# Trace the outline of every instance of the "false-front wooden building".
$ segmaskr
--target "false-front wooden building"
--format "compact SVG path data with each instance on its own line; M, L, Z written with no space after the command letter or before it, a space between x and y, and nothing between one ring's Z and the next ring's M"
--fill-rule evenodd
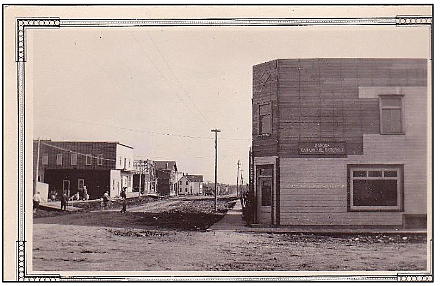
M428 93L428 61L424 59L291 59L275 60L254 66L253 71L252 127L251 180L254 190L254 223L282 225L328 225L385 226L424 226L426 222L430 164L430 97Z
M132 192L133 162L133 147L116 142L92 142L68 141L34 140L33 158L34 168L34 180L49 184L49 191L60 195L64 193L71 195L82 191L86 185L90 199L96 199L101 197L105 192L109 192L110 196L114 197L119 195L122 189L126 187L128 192Z
M156 171L157 185L157 193L161 196L173 196L177 195L178 191L178 183L179 177L177 165L175 161L154 161Z

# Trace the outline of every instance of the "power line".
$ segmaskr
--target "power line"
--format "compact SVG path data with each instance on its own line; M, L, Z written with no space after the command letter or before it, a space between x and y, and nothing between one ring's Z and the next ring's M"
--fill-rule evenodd
M140 129L130 128L119 126L88 121L80 120L65 118L60 118L44 115L43 115L39 117L44 117L52 119L69 121L84 124L88 124L113 128L129 131L133 132L144 133L149 133L155 135L168 136L184 138L195 139L211 140L215 139L213 137L209 137L189 135L181 134L157 132L144 129ZM226 138L222 137L221 140L227 140L248 141L251 139L247 138Z
M184 92L184 94L189 100L192 104L193 106L200 115L204 120L209 121L207 118L200 110L189 95L188 96L188 91L186 90L182 83L177 77L173 70L170 66L168 62L160 50L157 46L150 34L147 31L147 34L155 49L158 53L163 61L170 72L170 73L175 80L175 81L181 88Z
M170 67L169 63L162 53L149 33L147 31L147 34L155 49L160 56L163 61L170 72L171 76L175 79L175 81L180 87L183 91L185 96L189 99L193 106L200 115L203 118L211 123L212 123L212 121L207 119L207 118L200 110L197 105L193 101L191 96L189 96L189 92L187 91L182 83L178 78L171 67ZM232 126L230 122L231 121L226 121L231 128ZM218 92L218 97L219 95L219 90Z
M172 89L175 89L169 85L169 82L172 81L167 79L167 78L159 68L158 68L150 57L148 52L146 50L145 56L146 54L146 57L150 62L154 68L158 71L159 75L163 78L167 85ZM173 93L172 91L172 94L176 96L179 100L191 113L195 114L192 109L191 107L187 106L186 101L182 99L179 93ZM145 51L145 49L139 44L137 39L132 35L131 35L135 42ZM199 115L202 115L203 122L208 123L205 117L201 114Z

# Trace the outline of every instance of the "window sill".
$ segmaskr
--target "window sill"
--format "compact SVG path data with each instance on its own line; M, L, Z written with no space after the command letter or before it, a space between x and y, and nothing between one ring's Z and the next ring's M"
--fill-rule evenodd
M273 134L269 133L265 133L263 134L258 134L257 136L258 138L269 137Z
M350 207L349 209L348 207L348 212L401 212L405 211L400 207L396 208L356 208Z
M405 135L405 133L380 133L380 135Z

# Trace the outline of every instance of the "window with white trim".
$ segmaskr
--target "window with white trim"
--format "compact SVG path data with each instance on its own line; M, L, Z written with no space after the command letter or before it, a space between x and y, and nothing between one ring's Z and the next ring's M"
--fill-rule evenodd
M71 153L71 165L77 165L78 154L74 153Z
M103 165L104 158L102 154L99 154L97 157L97 165L101 165L99 166Z
M381 134L404 134L403 117L403 95L380 95L380 128Z
M43 154L42 159L42 164L44 165L48 165L48 154Z
M91 165L92 163L92 156L93 155L89 154L87 155L86 156L86 165Z
M348 165L349 185L349 210L354 211L398 211L402 210L402 203L403 195L402 191L403 177L402 165Z
M78 179L78 190L82 190L84 186L84 179Z
M261 104L263 105L259 105L259 111L258 109L259 115L259 135L270 134L272 133L271 105L269 104Z
M61 166L62 164L63 158L62 154L57 154L56 157L56 165L57 165Z

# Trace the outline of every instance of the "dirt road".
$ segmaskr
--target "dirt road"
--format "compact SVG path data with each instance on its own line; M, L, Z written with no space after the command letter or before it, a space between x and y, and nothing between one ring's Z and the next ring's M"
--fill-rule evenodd
M172 201L137 207L139 212L123 214L116 212L105 212L74 214L34 219L33 266L35 270L47 270L51 271L64 270L161 270L392 270L424 270L426 266L426 243L419 241L413 242L408 240L404 242L399 239L384 241L380 239L359 239L352 237L327 237L304 235L243 233L231 231L190 231L169 227L158 227L154 225L144 224L147 209L156 211L164 209L167 204L173 209L190 208L185 204L175 205Z

